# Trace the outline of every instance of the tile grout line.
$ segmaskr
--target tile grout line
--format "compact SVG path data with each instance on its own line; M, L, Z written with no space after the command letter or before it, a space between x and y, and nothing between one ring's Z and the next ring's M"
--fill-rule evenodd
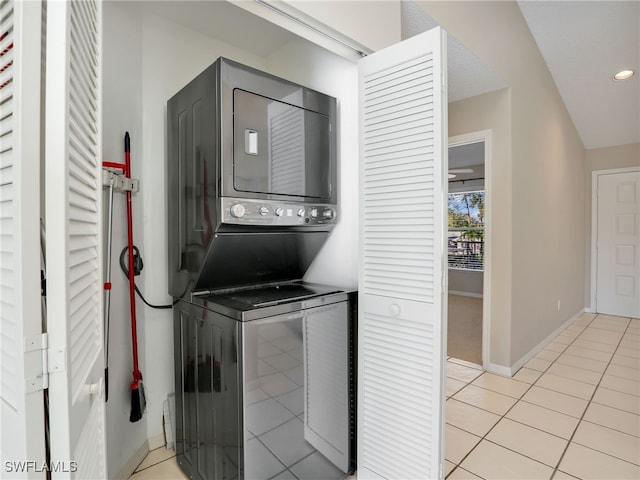
M535 382L531 384L530 383L528 388L523 392L520 398L516 398L516 400L511 407L508 408L503 415L502 414L497 422L481 437L479 442L465 455L463 457L455 466L451 471L447 477L450 475L459 467L464 470L468 471L473 474L479 476L475 473L468 470L464 469L461 465L466 458L485 440L489 442L511 451L519 455L521 455L532 460L547 466L549 466L543 463L529 457L519 452L516 452L506 447L502 447L501 445L496 444L490 440L486 438L497 425L499 423L503 420L506 416L521 400L524 395L532 388ZM485 371L483 373L474 379L466 385L461 390L472 384L472 382L483 376L486 373L492 373ZM486 411L495 415L499 415L484 409L483 409L475 405L472 405L465 402L461 402L470 405L476 408L480 408L481 410ZM524 381L519 383L525 383ZM493 393L499 393L498 391ZM459 429L461 430L465 431L467 430ZM459 402L460 400L455 399ZM546 368L548 368L552 365L548 365L550 366ZM473 435L470 431L469 433ZM487 389L485 390L492 391Z
M534 386L550 391L554 391L544 387L536 385L536 384L549 369L556 363L557 359L561 357L566 351L593 322L597 318L597 314L588 324L584 326L578 326L582 328L582 330L568 345L567 343L565 347L555 360L551 361L549 365L542 373L529 387L515 403L508 410L504 415L487 433L487 435L492 431L499 422L503 420L506 416L520 401L524 401L526 403L530 403L523 400L523 398ZM530 459L541 464L553 469L550 480L552 480L555 475L557 470L557 465L555 468L538 460L511 449L507 447L502 447L504 448L518 454ZM577 423L571 438L572 438L575 433L582 419L580 419ZM561 438L548 432L544 432L544 430L536 429L551 435ZM574 326L575 322L569 326L564 330L566 330L572 326ZM565 451L569 444L571 440L568 440L566 448L565 446ZM548 410L555 411L558 413L564 413L551 409ZM523 424L531 428L536 428L529 425ZM585 413L588 406L589 402L585 408ZM487 439L488 442L495 443L490 440ZM564 454L564 451L560 458L561 460ZM536 405L540 407L545 408L539 405ZM554 392L557 393L563 393L561 392ZM579 398L578 396L573 398ZM564 437L563 440L567 440ZM558 466L559 464L560 461L558 461ZM557 335L560 336L561 334ZM594 393L595 395L595 388ZM597 390L597 385L596 388ZM537 404L532 404L535 405ZM584 411L583 414L584 416ZM567 415L570 416L572 415ZM517 422L520 423L522 422Z
M567 452L569 447L572 443L577 431L584 420L584 416L591 405L594 397L600 385L605 374L608 369L615 354L619 347L621 342L631 323L630 319L629 319L626 327L615 349L612 353L611 357L605 369L601 375L600 379L579 420L570 438L557 463L550 480L553 480ZM614 458L618 458L595 449L591 449ZM597 314L589 325L598 318L599 314ZM584 448L590 448L589 446Z
M549 363L549 365L535 381L529 385L529 386L518 399L514 403L500 418L485 434L485 435L481 437L480 441L464 456L463 457L455 466L449 473L446 478L447 478L459 467L464 470L465 470L461 465L466 458L478 447L483 440L485 440L491 443L492 443L496 444L490 440L486 438L497 425L499 423L503 420L506 416L522 399L531 389L542 376L555 362L555 360ZM537 460L522 454L523 453L517 452L506 447L502 447L501 445L495 444L497 445L524 457L553 469L555 467L552 467ZM560 354L561 356L573 343L578 338L579 334L568 344L566 346L562 351ZM486 373L490 373L491 372L483 371L483 373L474 379L466 385L461 389L459 390L462 390ZM591 323L597 318L597 314L586 326L582 327L582 332L580 332L581 335ZM551 477L549 478L551 479L554 477L557 467L553 470ZM580 420L576 426L576 430L580 422ZM477 474L473 472L468 472L475 474L473 475L478 475ZM477 408L479 408L478 406L472 405L473 406ZM573 325L573 324L567 327L568 328ZM512 379L514 378L512 377L508 377ZM494 411L489 413L494 413L495 415ZM562 459L563 454L560 458ZM454 397L452 395L450 398ZM524 383L526 382L522 382L520 383ZM445 422L446 424L446 420L445 418ZM543 350L545 349L540 349ZM538 387L541 388L543 387ZM465 403L467 402L462 402ZM586 412L586 407L585 410ZM467 432L470 433L472 432ZM549 432L544 432L547 433Z
M272 451L266 443L261 437L274 431L295 419L303 421L299 416L303 414L297 415L288 407L278 400L279 397L292 393L299 389L304 388L299 385L296 389L274 396L260 389L268 398L253 403L252 405L269 400L273 400L293 415L293 417L285 421L258 435L252 432L253 436L252 439L256 439L284 468L284 470L275 474L273 478L278 476L285 472L290 472L294 477L298 477L289 469L317 452L317 450L311 452L300 459L290 466L285 465L276 453ZM284 372L276 369L278 373L283 375L297 385L297 383Z
M502 447L517 454L536 462L554 469L551 478L553 478L557 472L560 464L568 447L573 439L578 428L583 421L590 423L594 423L584 420L583 418L588 408L591 404L594 396L600 386L601 381L610 365L624 337L628 332L631 325L631 322L628 320L627 326L623 332L616 331L619 333L623 333L615 349L611 354L610 358L605 368L602 373L596 372L594 373L600 373L600 379L596 385L590 399L589 400L571 395L561 392L556 392L556 391L539 386L537 387L540 388L557 393L561 393L565 395L569 396L583 400L587 400L587 404L580 418L579 418L573 433L570 439L563 438L532 426L513 420L511 420L515 422L543 432L554 436L563 440L567 440L567 445L564 450L555 468L536 459L527 456L521 453L510 449L506 447ZM526 401L522 399L530 389L535 385L538 381L557 360L564 354L565 354L567 349L573 345L576 340L579 340L579 338L588 328L592 327L592 323L598 318L599 314L596 314L592 320L585 325L575 325L581 328L581 330L579 334L573 338L570 343L566 344L563 350L561 351L556 359L550 362L549 366L544 370L540 372L540 376L536 380L530 384L528 389L524 391L522 395L518 398L516 398L516 402L509 408L485 435L481 437L479 442L456 464L454 464L454 468L448 473L447 478L458 468L468 471L461 466L462 462L472 453L483 440L485 440L496 445L502 446L486 438L499 422L503 420L508 414L518 403L522 401L526 403L531 403ZM447 401L452 398L458 393L469 385L473 384L476 380L486 373L490 373L492 372L483 371L482 374L468 382L461 388L450 396ZM625 462L633 464L633 463L610 454L594 449L593 450L613 458L615 458ZM454 399L460 402L482 410L495 415L495 413L490 411L468 403L458 399ZM448 424L453 427L458 428L462 431L469 433L469 434L477 436L473 433L461 428L456 426L452 424ZM476 387L481 388L496 393L501 393L476 385ZM549 410L566 415L565 413L561 412L551 409ZM612 407L608 407L625 412L627 411ZM562 378L567 378L576 381L580 381L567 377ZM590 385L592 385L585 382L580 382ZM610 427L602 426L609 429ZM560 363L561 366L565 364ZM583 358L589 358L587 357L580 357ZM526 382L520 382L521 383L528 383ZM579 368L578 366L573 368ZM623 376L618 378L624 378ZM611 429L617 431L619 430L613 429ZM625 432L619 432L622 433L627 433ZM569 415L568 416L573 417Z
M446 418L446 402L469 385L474 381L479 378L487 372L483 368L482 372L478 376L467 382L465 382L465 385L458 390L447 399L445 399L445 430L447 425ZM451 462L455 466L451 470L448 475L445 476L445 480L447 478L459 468L461 464L468 455L474 450L477 444L457 463ZM457 365L461 365L459 363L453 362ZM446 448L446 437L445 439L445 450ZM470 366L466 368L471 368Z
M169 457L152 464L147 466L144 468L140 469L136 469L131 475L132 476L136 474L141 472L158 465L172 459L176 458L176 454L175 453ZM144 461L153 450L151 450L145 457L141 463L140 462L141 465Z
M269 480L277 477L286 472L290 473L292 475L297 479L298 477L289 469L296 465L312 455L318 451L316 450L306 455L302 458L297 461L290 466L285 465L283 461L267 446L265 442L263 442L261 438L257 437L253 437L265 447L268 451L280 464L284 466L284 470L277 473L271 477L269 477Z

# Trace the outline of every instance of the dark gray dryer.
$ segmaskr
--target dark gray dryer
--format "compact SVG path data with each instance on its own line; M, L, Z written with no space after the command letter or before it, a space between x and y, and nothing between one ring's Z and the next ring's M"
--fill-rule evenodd
M167 104L169 197L169 292L175 297L174 316L176 389L176 446L178 463L191 478L262 480L272 479L339 480L355 469L354 413L355 294L340 288L306 283L301 280L338 220L336 173L336 101L332 97L221 58L173 97Z

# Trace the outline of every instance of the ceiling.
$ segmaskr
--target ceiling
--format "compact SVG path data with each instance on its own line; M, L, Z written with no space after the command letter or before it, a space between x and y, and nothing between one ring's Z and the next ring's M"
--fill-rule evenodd
M586 149L628 144L640 142L640 1L542 1L518 0L520 9L546 62ZM617 82L612 79L613 74L622 69L635 69L636 76L624 82Z
M635 143L640 143L640 1L561 1L519 0L518 5L548 67L585 148L590 149ZM508 86L472 53L449 34L448 39L449 102L504 88ZM402 0L403 39L437 26L437 22L412 1ZM637 70L636 76L624 82L615 82L612 78L614 73L624 68Z
M483 141L473 143L460 145L449 147L449 168L453 168L455 169L472 167L480 164L484 164L484 160L485 146Z
M640 142L640 74L625 82L613 82L612 75L618 70L626 67L640 70L640 1L563 1L519 0L518 4L546 62L585 147L589 149ZM206 35L214 37L261 56L267 55L296 36L227 2L217 1L144 1L140 4L146 9ZM473 53L449 34L448 43L449 102L456 101L509 86ZM411 1L402 0L402 37L408 38L436 26L437 22Z
M447 58L448 102L454 102L504 88L508 86L503 80L488 67L481 62L479 58L456 39L448 33L447 42ZM403 0L401 14L402 30L401 35L403 39L409 38L438 26L438 23L413 1Z
M483 141L474 143L452 146L448 148L448 164L450 174L453 170L455 177L449 179L450 189L453 184L457 184L458 190L463 189L468 189L469 187L480 188L484 188L484 155L485 145ZM469 169L473 171L465 172L455 171L458 169Z
M262 57L266 56L293 39L296 35L277 26L226 1L183 0L179 1L155 0L142 0L135 3L148 12L153 13L204 35L221 40L233 46Z

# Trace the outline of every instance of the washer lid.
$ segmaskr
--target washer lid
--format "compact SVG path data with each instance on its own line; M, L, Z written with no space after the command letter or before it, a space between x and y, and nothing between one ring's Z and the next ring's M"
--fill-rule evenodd
M193 302L207 309L241 321L250 321L284 314L298 316L303 310L347 300L349 292L336 287L307 283L300 280L275 284L248 286L236 289L227 289L191 297Z
M278 305L284 303L309 299L317 296L340 292L338 288L309 284L304 284L300 282L294 282L279 284L257 288L250 288L232 291L227 293L215 295L216 298L227 299L245 305L250 308L258 308Z

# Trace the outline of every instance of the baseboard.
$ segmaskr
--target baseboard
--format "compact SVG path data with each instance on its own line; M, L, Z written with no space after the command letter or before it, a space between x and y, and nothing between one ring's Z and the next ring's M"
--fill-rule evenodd
M483 294L468 292L463 292L459 291L449 290L448 293L449 294L461 296L476 298L483 298Z
M585 309L584 308L572 316L553 332L521 358L510 368L510 376L512 376L530 360L542 350L558 336L563 331L585 313Z
M148 439L148 447L149 451L165 446L166 442L165 438L164 433L160 433L160 434L154 436Z
M512 377L512 369L506 366L490 363L489 363L483 367L487 372L506 377Z
M164 435L162 433L146 440L122 469L114 478L117 480L127 480L135 471L135 470L141 463L149 453L150 451L161 447L165 445L165 440Z
M125 465L119 473L115 476L115 480L127 480L133 474L135 470L140 464L148 454L150 450L148 441L145 441L134 455L130 459Z
M595 310L589 307L585 307L584 309L584 313L596 313Z

